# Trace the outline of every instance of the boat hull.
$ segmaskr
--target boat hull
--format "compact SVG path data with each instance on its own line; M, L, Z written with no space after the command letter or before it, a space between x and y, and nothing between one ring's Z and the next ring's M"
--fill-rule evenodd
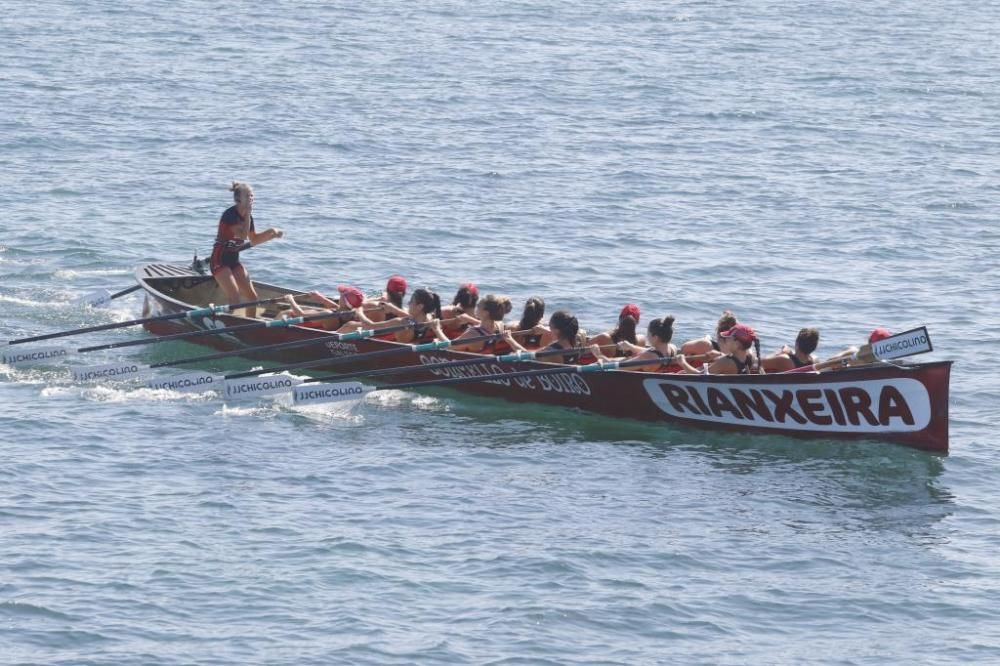
M739 376L709 376L617 371L508 377L480 380L476 378L559 366L542 362L499 363L492 357L448 350L416 353L399 343L369 338L347 342L336 341L331 333L295 326L200 337L192 340L222 351L299 340L316 340L316 344L261 353L248 352L247 357L279 363L341 359L325 367L321 364L308 370L313 376L407 366L414 370L382 377L381 385L426 380L468 378L452 388L480 396L581 410L613 417L731 431L787 435L808 438L881 440L941 453L948 451L948 398L951 363L947 361L908 365L879 364L830 372ZM186 311L222 299L213 280L186 275L166 277L143 266L136 274L146 293L144 316ZM212 327L232 327L250 322L244 317L224 315L215 317L149 323L146 328L153 334L164 335ZM482 358L482 364L459 367L437 367L443 362ZM346 360L356 355L393 349L402 351L373 359ZM261 297L292 291L258 283Z

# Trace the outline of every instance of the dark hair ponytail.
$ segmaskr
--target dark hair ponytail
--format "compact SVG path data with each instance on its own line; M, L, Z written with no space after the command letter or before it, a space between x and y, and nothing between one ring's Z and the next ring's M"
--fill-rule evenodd
M421 305L426 315L430 314L439 319L441 318L441 304L440 297L434 292L425 288L418 288L413 292L412 299L417 303Z
M478 291L466 285L462 285L458 290L452 304L461 307L464 312L468 312L474 309L478 301Z
M573 341L575 347L579 330L579 323L576 317L565 311L560 310L554 313L549 320L549 324L557 333L559 337Z
M517 326L517 330L528 330L533 328L540 322L544 314L545 306L544 300L540 297L536 296L531 296L525 303L522 317Z
M673 335L673 326L675 318L669 315L662 318L658 318L651 321L647 329L649 335L658 337L663 343L670 343Z
M403 304L403 299L404 293L396 291L391 291L386 293L388 300L394 305L401 308Z
M610 334L612 341L616 343L620 342L624 340L637 345L637 340L635 331L637 323L636 319L629 314L620 318L616 327Z
M755 358L757 365L757 371L760 375L765 373L761 360L760 347L760 343L759 338L755 335L753 340L753 344L755 352Z

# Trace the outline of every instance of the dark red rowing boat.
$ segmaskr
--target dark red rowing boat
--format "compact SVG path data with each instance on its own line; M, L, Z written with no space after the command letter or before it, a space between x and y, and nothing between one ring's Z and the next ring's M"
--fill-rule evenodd
M821 373L726 376L681 375L613 370L599 372L503 377L516 372L555 367L545 362L492 363L454 367L434 367L442 362L476 358L477 354L447 350L412 352L312 367L310 373L347 372L412 365L413 371L385 377L389 384L457 377L489 377L453 385L460 391L508 400L574 408L607 416L645 421L659 421L703 428L815 438L881 440L944 454L948 449L948 399L951 362L911 363L882 363ZM195 338L197 342L224 351L293 341L326 339L325 343L261 352L248 351L246 356L269 362L291 363L344 357L409 346L374 338L339 342L333 333L294 325L286 328L266 328ZM165 264L150 264L137 269L136 276L146 295L143 317L183 312L225 300L213 278L182 267ZM146 323L151 334L166 335L208 328L233 327L254 321L233 314ZM255 281L261 299L299 292ZM275 311L265 311L261 316L274 316Z

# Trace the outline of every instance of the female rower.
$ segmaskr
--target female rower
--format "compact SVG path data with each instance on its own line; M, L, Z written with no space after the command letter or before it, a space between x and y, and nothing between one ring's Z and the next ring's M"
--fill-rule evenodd
M366 299L365 304L371 311L368 316L373 321L378 322L408 316L408 310L403 307L403 300L407 291L406 279L398 275L392 275L387 282L386 288L381 296L371 299Z
M648 360L657 362L645 365L627 366L624 370L652 372L660 370L664 367L659 361L665 358L672 359L677 356L677 347L671 342L673 334L674 316L667 316L652 320L647 328L647 334L648 346L643 347L623 341L616 344L616 349L622 356L615 358L610 357L598 351L594 353L595 357L600 360Z
M646 346L646 340L644 336L636 334L636 327L640 318L640 308L635 304L627 304L622 309L616 326L613 330L595 335L589 338L588 343L604 347L622 342L626 342L632 345Z
M793 348L785 345L776 353L761 359L761 363L765 372L783 372L812 365L818 361L813 354L818 345L820 331L816 328L804 328L799 331Z
M521 318L517 324L513 324L510 328L510 333L518 333L523 345L533 349L540 347L544 338L554 339L549 328L541 324L545 309L544 300L538 296L531 296L525 303Z
M340 313L340 316L327 318L305 323L305 326L327 330L336 330L344 320L355 317L364 317L363 309L364 299L363 293L355 287L344 285L339 285L338 289L340 296L338 301L331 300L320 292L315 291L308 293L303 297L324 307L317 308L300 306L292 295L286 295L285 300L289 306L289 310L280 314L279 318L285 319L292 316L296 317L330 313Z
M840 366L864 365L872 361L855 358L862 349L856 346L851 346L821 362L821 370L826 370ZM878 327L872 330L868 338L868 346L892 336L892 333L887 329L883 327Z
M252 210L254 198L251 186L245 182L233 181L229 188L236 204L225 210L220 219L210 263L212 273L229 304L258 300L258 295L245 268L240 261L240 251L284 236L281 229L271 228L259 233L255 230ZM252 306L245 309L247 316L252 318L256 316L256 308Z
M682 344L680 351L686 356L703 356L713 361L723 355L719 338L721 333L729 330L739 323L736 317L731 311L725 310L720 317L715 328L715 339L707 335L702 338L687 341Z
M442 306L442 317L446 322L445 327L447 332L454 337L465 331L474 321L479 295L478 289L474 283L463 283L458 289L451 305Z
M402 343L417 344L435 339L443 341L448 340L442 329L440 320L441 308L439 296L428 289L419 288L412 294L406 312L407 321L414 325L394 333L395 340ZM369 318L363 311L358 311L356 320L345 323L337 332L342 333L354 331L362 328L376 330L398 326L405 323L399 319L376 322Z
M708 365L702 366L700 370L692 366L685 358L683 354L676 358L686 374L751 374L754 358L749 351L751 346L755 347L759 359L759 340L753 328L745 324L737 324L732 327L719 333L719 342L720 350L724 355Z
M465 283L460 286L455 296L451 305L442 307L442 314L443 318L452 318L462 314L474 315L479 297L478 289L474 283Z
M471 325L460 335L454 339L455 344L467 338L494 335L498 336L495 339L461 346L462 350L480 353L492 353L505 329L503 317L512 310L510 299L504 296L488 295L482 300L478 302L475 310L478 323ZM455 348L459 348L456 344Z
M550 317L548 326L554 337L551 343L545 346L543 350L574 350L580 347L584 346L577 318L566 311L557 311ZM561 362L567 364L575 364L579 362L581 354L578 350L560 356L558 355L554 358L561 358ZM510 331L504 331L504 339L514 351L526 351L525 347L516 341ZM591 345L592 352L600 349L595 345ZM555 357L544 357L547 361Z

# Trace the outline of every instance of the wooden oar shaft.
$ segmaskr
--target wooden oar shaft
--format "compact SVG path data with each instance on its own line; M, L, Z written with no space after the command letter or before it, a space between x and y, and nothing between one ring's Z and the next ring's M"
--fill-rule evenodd
M442 369L471 366L492 363L503 363L526 362L542 357L585 353L589 351L589 347L577 347L557 350L542 350L531 352L516 353L501 355L484 355L477 358L456 360L433 364L418 364L375 370L361 370L353 372L306 379L304 383L316 382L337 379L344 380L357 377L378 377L417 371L430 368ZM497 335L466 338L463 343L469 342L474 343L483 342L500 337ZM602 347L611 347L615 345L603 345Z
M432 380L426 380L373 387L373 390L415 388L497 380L548 375L553 374L587 374L597 372L601 372L634 366L653 365L667 366L673 363L675 358L671 356L653 360L641 359L617 362L599 362L586 365L568 365L505 373L497 373L479 376L436 379ZM420 367L430 369L441 366L428 365Z
M278 297L229 305L200 308L185 312L175 313L87 327L34 336L8 341L7 345L13 345L88 333L129 327L157 321L165 321L202 316L211 316L236 309L275 302L283 299L285 297Z
M280 372L289 370L304 369L320 366L336 365L398 354L412 353L417 345L407 345L403 347L367 353L317 359L289 364L257 370L247 371L224 376L228 379L238 379L268 373ZM363 329L369 335L376 332L380 334L405 330L413 327L414 323L379 329ZM243 350L244 353L251 350Z
M125 295L129 294L142 288L142 284L138 284L119 291L113 294L108 297L109 300L113 300Z
M204 336L217 335L267 328L282 328L304 322L316 321L335 317L349 318L354 315L353 311L336 311L298 317L287 320L274 320L258 322L230 327L205 329L156 337L125 341L82 348L76 351L82 353L103 350L155 344Z

